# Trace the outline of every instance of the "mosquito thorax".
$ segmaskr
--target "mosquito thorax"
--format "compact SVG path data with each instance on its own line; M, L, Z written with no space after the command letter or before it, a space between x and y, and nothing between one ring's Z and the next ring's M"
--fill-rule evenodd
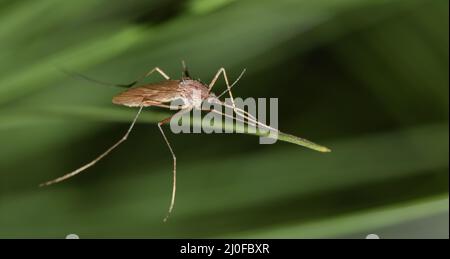
M180 87L183 89L184 95L185 100L193 106L197 107L197 108L201 107L201 102L210 96L208 86L201 82L197 80L189 79L184 79L180 81Z

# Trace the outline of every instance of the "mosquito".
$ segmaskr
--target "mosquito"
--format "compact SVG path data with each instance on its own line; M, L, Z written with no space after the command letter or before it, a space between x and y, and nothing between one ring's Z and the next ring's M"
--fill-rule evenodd
M169 122L175 116L187 113L194 109L202 110L202 103L205 101L212 103L216 103L232 109L236 115L236 117L214 109L206 111L212 112L246 123L247 125L263 127L268 130L279 131L258 121L254 116L242 109L236 107L231 89L242 77L246 70L244 69L235 81L230 85L226 71L223 67L218 70L210 83L206 84L200 81L191 78L186 65L184 61L182 61L183 70L181 79L176 80L172 79L159 67L155 67L136 80L129 84L110 84L95 80L79 74L71 74L97 83L129 88L112 98L112 103L119 105L123 105L129 107L137 107L138 110L128 129L121 139L116 142L109 148L98 156L93 160L73 171L55 179L40 184L41 187L50 185L61 182L74 176L82 172L91 167L105 157L127 139L144 107L160 107L178 111L169 117L160 121L157 125L162 136L171 154L173 164L172 191L170 203L168 211L163 221L166 222L173 210L175 202L176 192L177 161L175 153L162 127L165 124ZM223 76L227 89L217 96L211 90L221 75ZM159 73L165 80L160 82L147 84L136 86L143 80L156 72ZM232 104L221 101L219 98L228 92ZM183 105L173 106L170 103L175 100L183 99Z

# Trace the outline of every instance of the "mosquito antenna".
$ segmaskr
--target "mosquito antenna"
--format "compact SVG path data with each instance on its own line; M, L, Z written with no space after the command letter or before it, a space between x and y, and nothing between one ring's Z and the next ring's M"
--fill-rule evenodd
M232 84L230 87L220 94L217 98L219 98L229 91L230 91L233 86L235 86L235 84L239 81L246 71L246 69L245 67L239 76Z
M190 78L190 75L186 64L184 60L180 61L182 62L183 71L183 75L181 76L188 78Z
M70 71L60 68L61 71L75 79L81 79L89 81L95 83L103 85L112 86L122 87L127 88L131 87L137 83L139 81L134 81L128 84L115 84L101 81L94 79L91 78L76 72Z

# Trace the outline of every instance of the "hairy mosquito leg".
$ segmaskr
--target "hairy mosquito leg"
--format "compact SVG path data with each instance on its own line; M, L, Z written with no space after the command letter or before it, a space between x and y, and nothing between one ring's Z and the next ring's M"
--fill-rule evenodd
M123 137L107 150L97 157L97 158L81 167L67 174L53 180L40 184L41 187L46 186L63 181L82 172L83 171L92 166L107 155L114 149L118 146L128 138L128 136L133 128L135 123L137 120L144 106L140 106L140 107L125 135Z
M183 114L184 113L188 112L193 108L189 107L178 111L178 112L173 115L163 120L158 123L158 127L168 147L173 159L173 184L171 200L168 212L166 216L163 221L166 222L172 211L175 203L176 189L176 156L170 143L163 130L161 126L169 122L174 116Z

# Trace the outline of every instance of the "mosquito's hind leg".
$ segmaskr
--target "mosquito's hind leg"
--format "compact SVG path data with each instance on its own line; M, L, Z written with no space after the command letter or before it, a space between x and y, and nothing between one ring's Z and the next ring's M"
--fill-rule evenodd
M159 73L165 79L169 81L170 77L158 67L155 67L134 81L128 84L115 84L107 82L100 81L86 76L78 73L72 72L62 69L60 70L63 72L73 77L78 77L83 79L89 81L99 84L113 86L128 88L129 88L137 84L147 77L151 75L155 71Z
M147 77L149 76L156 71L157 72L163 77L164 77L164 79L168 80L171 78L164 72L159 67L155 67L149 71L141 76L137 79L129 84L125 85L121 85L124 86L131 87L137 84Z
M178 112L171 116L163 120L158 123L158 127L168 147L173 159L173 184L171 200L168 212L166 216L163 221L166 222L172 211L174 206L176 193L176 157L172 147L171 146L161 126L169 122L174 116L178 116L185 113L190 112L191 108L190 107L178 111Z
M142 76L135 82L139 82L149 76L154 72L156 71L157 72L163 77L167 80L168 80L171 78L164 72L159 67L155 67Z
M76 72L70 71L64 69L60 69L61 71L74 78L80 78L84 80L92 82L98 84L110 86L114 86L126 88L129 88L133 86L138 82L136 81L134 81L128 84L118 84L102 81L91 78L82 74Z
M123 137L107 150L97 157L97 158L81 167L67 174L53 180L40 184L41 187L46 186L63 181L82 172L83 171L92 166L107 155L114 149L118 146L128 138L128 136L133 128L135 123L137 120L144 106L140 106L140 107L134 119L131 124L126 133Z

